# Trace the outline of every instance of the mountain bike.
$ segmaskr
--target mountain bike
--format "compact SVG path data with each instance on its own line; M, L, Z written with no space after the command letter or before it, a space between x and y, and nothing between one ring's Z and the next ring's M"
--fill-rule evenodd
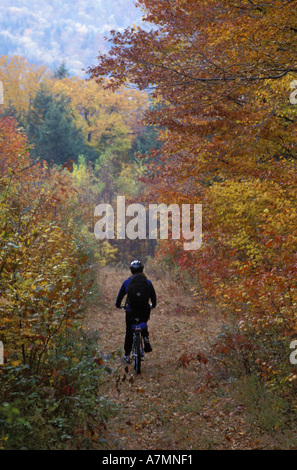
M141 333L142 329L147 329L147 325L145 322L141 322L139 318L135 318L134 321L136 322L132 324L133 335L132 352L132 359L133 367L137 374L140 374L141 370L141 363L144 359L144 351L143 338ZM125 309L125 305L120 308Z

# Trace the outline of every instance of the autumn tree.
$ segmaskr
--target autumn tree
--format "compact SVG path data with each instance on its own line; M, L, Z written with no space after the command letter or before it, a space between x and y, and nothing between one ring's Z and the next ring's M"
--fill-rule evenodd
M81 241L77 241L72 210L75 199L75 191L70 173L56 168L49 169L46 165L31 160L27 148L27 137L17 129L16 122L10 118L5 117L0 120L1 139L0 208L0 227L1 231L0 252L0 286L1 290L0 319L1 339L6 346L8 362L28 364L35 368L39 368L55 336L73 323L78 317L87 287L83 279L82 273L87 261Z
M273 127L286 127L290 123L281 115L285 112L284 103L288 104L289 80L285 76L294 71L291 50L295 38L293 25L295 15L291 14L293 3L274 2L268 7L261 7L261 2L253 7L250 2L240 1L236 3L220 1L204 2L166 0L158 3L154 1L142 1L138 3L147 9L146 21L153 23L157 27L149 32L140 28L129 28L123 33L113 32L113 46L109 54L99 56L99 65L90 69L91 76L102 82L102 76L110 74L113 78L108 87L115 89L128 80L141 89L152 88L152 95L160 100L163 106L147 115L148 122L166 127L166 133L170 132L170 144L167 138L167 152L172 155L181 152L203 171L208 170L210 161L214 172L241 172L240 177L248 168L244 168L242 160L247 148L253 147L250 157L256 152L254 159L258 159L259 151L263 152L263 144L277 145L267 138L267 129ZM278 78L275 92L282 96L282 102L278 99L276 104L271 90L272 82ZM281 49L282 40L290 44L280 55L276 50ZM286 38L282 33L282 24L286 25L285 30ZM271 46L271 36L277 39ZM254 147L258 141L262 149Z
M103 87L98 87L94 80L88 81L76 78L64 78L64 79L52 82L51 91L57 96L65 96L69 103L74 118L78 127L80 127L88 143L92 146L97 149L99 153L104 153L107 148L115 155L127 158L132 143L142 128L141 119L148 102L146 93L141 93L135 90L122 88L118 93L113 93Z
M11 57L5 56L0 56L0 79L3 83L5 96L3 109L8 113L10 109L17 119L24 125L26 124L26 117L31 103L34 99L37 91L41 83L45 83L52 76L45 66L37 66L29 63L25 58L16 55Z

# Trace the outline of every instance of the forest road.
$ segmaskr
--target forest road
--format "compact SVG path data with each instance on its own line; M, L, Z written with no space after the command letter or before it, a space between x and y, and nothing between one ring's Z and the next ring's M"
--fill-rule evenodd
M144 450L221 450L261 449L267 445L265 436L256 432L247 418L246 407L240 402L240 397L232 392L232 383L223 375L214 376L211 364L201 362L201 355L207 354L217 334L224 325L213 303L192 297L191 291L182 286L178 280L172 280L168 274L162 275L151 272L146 272L148 278L153 282L157 296L157 308L153 309L148 324L153 352L146 354L140 375L136 375L132 365L126 366L121 363L125 331L125 312L115 308L115 299L124 279L129 276L129 272L122 269L108 267L99 269L98 280L100 287L100 299L87 310L85 325L87 330L99 332L99 350L110 359L105 365L114 371L109 373L104 384L100 386L99 393L114 401L119 407L118 412L110 417L102 434L102 442L94 446L99 449Z

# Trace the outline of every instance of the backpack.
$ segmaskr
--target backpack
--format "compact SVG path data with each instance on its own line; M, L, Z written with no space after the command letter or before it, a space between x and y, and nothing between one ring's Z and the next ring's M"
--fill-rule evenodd
M127 290L127 300L132 310L140 310L146 307L148 304L150 296L150 292L148 283L146 277L141 274L137 274L132 276Z

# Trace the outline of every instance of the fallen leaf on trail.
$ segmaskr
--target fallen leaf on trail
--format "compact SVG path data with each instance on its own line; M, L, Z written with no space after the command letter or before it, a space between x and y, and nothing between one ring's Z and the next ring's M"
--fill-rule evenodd
M190 362L194 360L195 358L194 354L190 354L184 353L179 357L179 365L185 368L187 368L189 366Z

